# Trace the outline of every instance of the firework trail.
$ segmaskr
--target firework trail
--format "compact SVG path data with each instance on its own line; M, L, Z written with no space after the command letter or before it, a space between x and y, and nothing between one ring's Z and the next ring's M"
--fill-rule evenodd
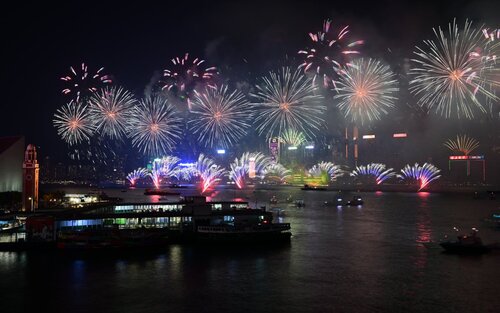
M161 176L162 178L161 168L159 167L153 166L152 170L148 173L148 176L151 178L152 182L156 189L159 189L161 184Z
M263 170L271 164L272 159L259 152L255 153L244 152L240 158L236 158L230 165L229 178L234 181L238 188L243 189L247 175L251 177L260 176Z
M87 106L72 100L58 110L54 115L53 123L62 139L70 145L78 144L83 140L89 140L94 132L94 127L91 121L87 108Z
M177 177L177 174L179 170L178 163L180 162L180 158L173 156L165 156L158 160L159 166L159 168L163 177Z
M339 165L335 165L334 163L330 162L320 162L315 165L308 171L311 176L315 177L319 177L325 174L327 174L330 180L333 181L338 177L343 176L344 172Z
M106 87L99 92L94 93L89 102L89 114L91 119L95 126L96 133L100 133L101 135L110 137L112 139L120 139L125 134L128 121L130 117L130 110L135 105L136 101L133 95L129 92L121 88L114 87L110 88Z
M257 130L261 136L265 132L267 139L276 136L280 137L285 130L292 129L304 133L304 135L311 138L315 137L314 132L319 130L324 121L323 116L326 110L325 106L321 104L322 96L318 94L318 89L311 84L311 79L306 77L297 70L292 73L290 68L284 68L278 73L270 72L267 78L263 76L261 84L257 86L257 92L253 95L258 101L257 105L260 109L255 121L258 125Z
M91 95L106 84L112 83L110 76L103 73L104 69L103 67L94 73L89 72L88 66L83 62L80 67L70 67L70 73L66 76L59 78L66 83L66 87L63 89L62 93L66 95L72 95L76 101L80 101L80 97L85 96Z
M393 168L386 169L386 165L381 163L372 163L365 165L357 166L350 174L350 176L358 178L364 177L374 177L377 185L381 184L386 180L392 177L396 176L396 174L393 170Z
M154 97L148 97L140 101L138 105L134 106L131 111L129 122L127 130L127 135L131 138L132 144L135 147L141 152L148 155L153 156L161 155L173 150L177 142L180 138L182 127L181 118L177 117L173 108L166 99L159 96Z
M200 154L197 161L196 165L197 175L201 178L202 182L201 187L203 193L208 190L214 188L217 183L219 182L221 177L225 174L226 170L215 164L213 160L207 157L202 154Z
M137 181L138 180L143 178L147 176L147 172L146 169L142 168L139 168L129 173L126 177L129 182L131 186L134 186Z
M244 152L240 158L237 164L241 166L245 166L249 175L252 170L256 176L260 176L263 170L272 164L272 159L260 152L254 152L252 153L248 152Z
M278 182L279 183L284 183L287 179L291 178L291 171L287 169L282 165L278 163L272 163L262 171L261 176L262 179L265 179Z
M191 97L192 92L198 87L213 86L213 80L218 73L216 67L204 67L205 60L196 58L191 61L187 52L182 58L176 57L171 60L172 66L168 69L164 70L164 78L162 90L167 90L176 94L182 99L187 101L189 111L192 108Z
M197 170L195 166L183 167L178 166L174 173L173 173L175 178L180 181L184 181L188 182L198 175L198 174Z
M238 166L234 164L236 163L231 163L230 165L230 169L228 173L228 177L233 181L234 181L238 188L241 189L245 186L245 176L247 172L247 171L244 166Z
M433 165L428 163L424 163L421 167L417 162L414 166L407 165L401 170L401 174L396 177L406 180L415 180L420 182L420 186L419 191L426 187L429 183L441 177L439 169Z
M466 21L462 31L458 26L454 21L449 26L449 31L445 32L440 27L438 30L434 29L436 40L424 40L425 48L416 47L417 51L413 52L417 58L411 60L416 64L409 72L415 77L410 83L410 91L418 97L418 103L431 109L435 107L436 112L447 118L453 116L473 119L475 111L486 112L485 104L499 100L492 90L499 86L499 80L491 76L492 71L498 71L498 65L490 54L488 42L489 37L485 37L482 31L473 29L470 22Z
M279 136L280 142L293 146L297 146L297 147L307 141L307 140L303 133L300 132L293 129L287 129L287 130L283 132L283 133L280 138Z
M203 93L195 91L192 112L192 119L190 122L190 129L194 134L198 136L198 142L206 147L214 147L227 148L236 143L246 134L251 123L251 119L253 114L252 105L247 101L242 93L236 90L229 91L227 85L214 88L206 88Z
M323 26L323 30L316 33L308 33L311 40L311 47L304 50L300 50L298 53L304 56L304 62L298 67L304 70L304 73L309 73L314 74L312 83L316 85L322 79L322 83L325 88L335 87L335 78L339 76L341 70L348 62L348 56L360 54L356 47L363 44L363 40L353 41L349 40L349 26L342 27L337 33L332 30L330 20L325 20Z
M394 75L389 66L385 65L378 61L371 59L360 59L352 62L350 67L345 69L337 82L336 94L333 99L339 99L338 107L342 111L346 118L350 118L350 121L363 123L374 120L379 120L382 114L387 114L389 109L394 107L394 103L397 99L395 94L398 90L398 83Z
M476 139L469 137L466 135L457 135L456 139L449 139L443 144L452 151L458 152L462 153L467 156L474 150L479 147L479 143Z

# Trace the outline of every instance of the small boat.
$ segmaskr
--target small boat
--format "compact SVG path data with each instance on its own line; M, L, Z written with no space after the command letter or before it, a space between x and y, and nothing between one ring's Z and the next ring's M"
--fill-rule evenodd
M364 202L360 196L353 196L353 198L351 200L347 201L345 205L348 206L359 206L364 204Z
M163 189L146 189L144 193L144 195L161 195L165 196L170 195L180 195L180 192L167 190Z
M305 184L304 187L301 188L301 190L311 190L322 191L326 191L327 189L328 188L316 186L312 186Z
M447 240L440 242L440 246L448 253L463 254L480 254L485 253L490 251L490 247L484 245L481 239L477 234L478 230L475 228L473 228L471 234L467 235L458 235L456 240ZM453 228L457 231L459 229Z
M500 228L500 212L494 212L496 213L492 213L490 217L483 220L486 222L491 223L496 227Z
M305 203L304 200L300 199L296 199L294 203L296 207L305 207Z
M187 186L181 185L174 183L172 184L171 184L167 187L172 188L187 188Z

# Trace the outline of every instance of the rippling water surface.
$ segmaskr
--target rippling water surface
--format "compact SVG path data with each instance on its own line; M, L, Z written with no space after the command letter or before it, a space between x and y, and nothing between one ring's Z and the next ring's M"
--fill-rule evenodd
M335 192L302 191L297 188L283 188L275 190L239 193L221 189L212 199L244 198L252 205L264 205L274 195L284 201L277 205L286 211L278 220L291 223L293 236L290 245L274 248L221 249L208 247L170 246L161 251L119 254L67 255L60 253L0 253L1 312L266 312L499 312L500 256L498 252L480 256L459 256L442 254L440 247L426 247L421 243L437 240L456 226L465 230L477 226L485 243L500 241L500 231L481 221L495 211L499 211L500 200L474 199L468 195L448 195L421 193L358 193L365 201L364 207L346 207L341 209L331 206ZM140 191L123 192L110 190L107 194L134 200L145 199ZM305 208L297 208L285 201L288 197L305 200Z

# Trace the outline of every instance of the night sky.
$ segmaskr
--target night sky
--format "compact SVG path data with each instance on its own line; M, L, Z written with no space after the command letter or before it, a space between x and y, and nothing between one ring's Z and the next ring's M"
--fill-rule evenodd
M141 96L154 75L167 67L171 58L185 53L206 58L208 63L218 66L224 78L233 81L246 81L252 84L257 77L269 70L278 68L287 56L293 61L298 51L306 46L309 40L308 32L321 30L323 19L332 18L335 25L346 23L350 25L352 35L366 40L363 55L381 58L394 66L411 56L414 47L424 40L433 38L432 27L445 26L456 17L461 26L467 17L477 24L499 25L500 1L455 1L327 1L321 2L305 1L301 3L281 1L208 1L200 3L185 1L154 3L139 1L134 4L125 4L125 1L113 4L93 3L86 1L53 5L45 1L30 5L23 2L12 3L13 8L4 7L0 20L3 40L1 66L2 93L0 123L0 136L25 135L28 143L35 143L44 155L65 147L52 124L52 115L67 99L61 93L63 85L59 78L67 73L70 67L84 62L94 69L104 66L107 73L112 74L116 83Z

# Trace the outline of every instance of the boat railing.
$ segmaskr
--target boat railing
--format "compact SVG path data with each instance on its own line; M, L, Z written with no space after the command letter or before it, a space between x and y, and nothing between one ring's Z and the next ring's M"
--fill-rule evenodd
M277 223L275 224L265 224L257 225L242 227L234 227L226 225L199 226L196 228L200 232L224 233L231 232L241 232L264 231L281 231L290 230L290 223Z

